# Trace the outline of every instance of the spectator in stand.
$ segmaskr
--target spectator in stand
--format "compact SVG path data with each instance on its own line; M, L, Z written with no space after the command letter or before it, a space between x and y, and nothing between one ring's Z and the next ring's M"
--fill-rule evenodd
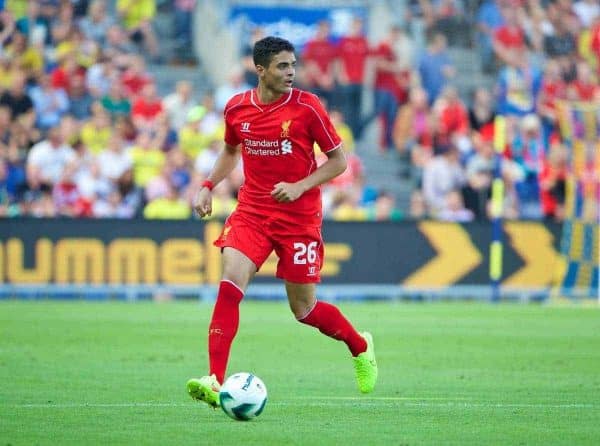
M471 143L468 137L469 133L469 125L468 112L466 107L460 98L458 92L454 86L446 86L436 101L433 107L434 114L437 118L437 129L438 135L450 141L459 151L462 159L468 156L472 148Z
M69 101L69 112L76 120L83 121L87 119L91 116L94 102L94 97L89 92L85 84L85 78L81 75L75 75L70 82Z
M436 145L435 149L436 155L425 165L423 173L423 192L429 215L437 218L447 207L446 197L452 190L461 190L466 181L465 175L459 160L459 154L457 148L447 142L443 142Z
M584 28L588 28L592 26L593 22L600 16L600 6L597 0L578 0L573 5L573 10Z
M103 176L116 184L119 178L128 170L132 168L132 161L126 152L125 147L125 143L121 135L116 132L113 132L107 144L106 148L99 153L97 157L102 176Z
M263 27L256 26L252 30L249 41L241 48L241 63L242 65L244 82L248 85L257 85L258 81L258 78L255 65L253 59L253 48L255 43L265 37Z
M28 45L27 38L23 33L15 32L11 37L11 41L4 49L5 54L11 59L14 66L26 73L27 78L35 78L43 72L44 68L44 60L43 51L36 45Z
M94 206L97 200L102 200L106 201L116 186L110 180L103 176L100 166L97 160L92 158L91 162L83 169L79 169L75 176L76 185L81 197L80 204L80 208L81 216L90 217L94 216Z
M166 161L166 156L160 148L163 142L159 140L154 133L148 130L144 130L138 134L135 145L128 152L131 158L134 176L134 182L137 187L143 188L147 185L149 181L160 173Z
M82 142L93 155L97 155L106 149L113 133L113 129L111 123L109 115L97 102L93 108L93 116L81 126L80 137Z
M368 212L366 208L361 205L362 192L359 187L353 187L342 190L338 190L334 198L332 207L331 216L335 221L367 221L368 217Z
M520 130L517 134L511 149L512 158L521 168L524 174L524 179L516 184L516 189L518 197L521 217L528 218L537 218L541 217L539 181L539 174L541 170L545 156L546 149L539 117L534 114L524 116L520 123Z
M27 1L27 11L26 15L19 18L16 22L16 29L21 33L26 36L28 41L31 41L34 36L35 36L45 42L48 35L49 35L49 31L44 20L40 16L40 4L36 1Z
M221 142L218 138L210 138L203 148L198 154L194 162L194 170L202 176L202 178L207 178L212 170L220 152Z
M156 59L159 52L158 42L152 26L152 21L156 14L156 0L117 0L116 5L116 9L131 40L138 44L144 44L145 48L151 56Z
M438 214L437 218L444 221L461 222L468 222L472 221L474 217L473 212L465 207L460 190L452 190L446 194L444 207Z
M142 89L141 93L134 101L132 105L131 116L134 124L138 130L145 129L155 129L158 121L160 117L164 112L161 98L158 95L155 83L153 82L148 82Z
M537 98L537 103L536 110L538 115L541 119L546 141L549 136L558 126L557 105L557 101L566 99L568 88L567 84L564 80L561 72L559 63L555 60L550 59L546 63L540 92Z
M29 91L29 95L33 101L36 117L36 124L43 132L58 125L62 117L69 109L69 99L65 91L60 88L54 88L51 84L51 80L49 75L45 74L39 78L39 84L33 87Z
M13 78L11 88L8 90L4 91L0 97L0 106L6 106L10 111L12 120L28 121L34 124L36 117L33 102L26 91L26 78L24 72L16 72Z
M423 194L422 190L416 189L412 191L410 198L409 213L410 218L414 220L425 218L427 217L427 208Z
M436 33L431 38L426 52L422 57L419 63L419 72L421 80L421 84L427 92L429 103L433 104L447 84L448 80L455 76L456 71L447 52L447 45L445 36L440 33Z
M79 20L79 27L88 39L90 39L96 42L102 47L106 44L106 37L110 28L114 25L114 18L107 13L106 4L105 0L93 0L89 5L86 16Z
M141 92L145 85L153 81L151 76L147 73L144 58L138 55L132 55L126 68L121 76L121 82L124 88L124 93L127 98L136 98Z
M505 115L521 116L521 117L534 112L538 95L541 88L542 75L540 71L530 63L524 48L519 49L515 47L506 53L512 54L507 58L510 62L504 67L500 71L498 79L497 92L498 96L497 101L497 113Z
M192 31L193 15L196 5L196 0L174 0L174 22L175 38L179 52L187 55L186 59L190 61L194 60L191 49L193 48L193 44L192 39L193 35Z
M175 91L164 98L162 102L163 108L169 119L171 125L174 130L179 131L186 123L189 112L196 104L196 102L193 97L193 91L192 84L188 81L178 81L175 87Z
M86 72L85 85L90 94L95 98L99 99L108 93L112 85L118 82L119 74L117 66L112 60L108 59L104 56L100 56L96 63L89 67Z
M577 48L577 44L575 36L570 31L568 21L571 19L568 17L558 17L558 18L553 25L554 30L553 34L546 36L544 40L544 50L547 57L552 58L569 58L575 55Z
M0 10L0 48L4 48L7 41L9 41L16 28L15 20L15 16L13 11L8 10L4 10L3 6ZM26 34L26 33L20 30L21 33ZM22 17L16 17L17 20Z
M504 25L504 19L501 10L500 4L502 0L485 0L480 6L477 13L477 39L482 68L485 73L491 73L495 71L496 67L496 57L494 51L494 37L497 30Z
M0 49L0 92L10 89L14 77L18 71L16 67L11 58Z
M472 100L468 110L469 120L469 124L472 130L479 131L485 126L493 124L495 117L494 105L492 96L489 90L483 87L476 87L473 93Z
M468 160L466 166L466 183L463 189L463 195L466 208L470 209L473 214L475 219L482 220L487 218L488 202L491 196L491 187L494 176L495 160L496 153L493 144L493 124L488 124L478 133L474 133L474 141L475 153Z
M316 31L314 37L306 42L301 57L304 70L306 86L309 90L318 96L330 107L337 107L336 99L336 60L338 56L338 50L335 45L331 40L330 31L330 23L326 20L322 20L318 22Z
M101 98L101 103L104 108L111 116L114 119L121 116L129 116L131 112L131 103L124 93L124 89L123 85L119 80L115 80L111 85L108 93Z
M367 220L372 221L399 221L403 219L403 213L396 206L396 201L394 195L386 191L380 191L376 199L371 207L367 209Z
M576 79L568 86L566 95L568 99L577 101L590 102L597 100L600 95L600 89L597 78L594 74L590 66L585 61L579 61L576 66Z
M119 25L112 25L107 31L105 42L102 48L102 52L105 57L113 61L117 67L124 68L128 67L136 57L138 48L129 41L125 32Z
M54 218L58 215L55 207L51 189L49 189L46 185L38 190L32 192L30 191L25 198L23 214L35 218Z
M244 82L243 72L240 66L236 65L230 69L226 82L220 85L215 92L215 106L217 110L222 111L229 100L236 94L243 92L252 88Z
M432 2L433 26L432 33L442 33L446 38L451 46L455 45L468 46L471 41L471 37L469 33L469 25L466 19L462 1L456 0L435 0Z
M202 153L209 143L209 136L201 128L202 121L206 113L206 109L202 106L199 105L192 108L187 115L187 123L178 131L178 140L180 149L184 152L189 159L194 160L201 153Z
M346 35L340 38L337 45L337 55L339 58L339 70L337 70L337 81L339 85L339 93L341 97L341 102L340 107L354 135L357 139L361 139L362 129L362 106L363 86L366 80L366 65L369 54L369 47L368 42L364 34L362 17L354 17Z
M523 55L526 50L525 34L519 22L517 9L509 4L504 6L501 10L504 20L504 24L495 30L493 44L494 51L500 62L504 64L515 65L519 64L519 57Z
M76 54L72 52L65 54L60 65L51 72L52 86L56 88L61 88L70 94L73 78L77 76L82 76L85 80L85 69L78 64Z
M75 160L76 155L72 147L65 142L60 130L58 127L49 129L46 139L34 145L30 151L27 160L27 179L31 189L36 190L45 185L51 188L55 184L62 178L66 167Z
M73 6L70 1L62 2L59 3L57 15L53 17L50 26L50 32L53 45L55 46L67 39L75 28L76 24L74 20L74 13Z
M429 161L432 156L433 150L434 126L432 122L432 118L427 99L427 93L422 87L413 87L410 92L408 102L400 108L394 123L393 137L396 150L403 156L408 155L411 157L411 175L414 183L419 186L421 182L423 166Z
M550 147L548 155L544 159L541 170L539 174L540 192L541 205L544 218L560 221L564 218L564 207L566 192L566 182L568 174L568 151L562 144L558 143Z
M122 176L118 178L117 188L122 199L120 209L120 211L125 218L132 218L140 215L142 210L142 190L136 186L133 180L133 170L130 169L124 172Z
M150 219L189 219L191 216L191 206L178 196L177 191L173 185L168 185L168 189L166 194L164 197L158 198L148 203L144 209L143 213L145 218Z
M377 47L374 51L375 59L375 72L374 89L375 93L374 108L374 115L382 120L382 127L383 131L380 144L383 151L393 147L393 131L394 121L400 104L406 101L409 76L405 68L399 63L394 49L395 45L402 35L402 30L399 26L395 25L390 28L386 37L380 41Z

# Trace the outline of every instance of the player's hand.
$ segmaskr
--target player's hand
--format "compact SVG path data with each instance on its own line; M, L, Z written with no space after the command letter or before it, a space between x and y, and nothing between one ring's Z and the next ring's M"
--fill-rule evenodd
M212 197L211 192L207 187L202 187L198 193L194 201L193 208L198 215L202 218L206 216L210 216L212 213Z
M291 183L282 182L275 184L271 194L271 195L276 201L281 202L290 202L294 201L300 197L304 192L304 188L300 184L296 183Z

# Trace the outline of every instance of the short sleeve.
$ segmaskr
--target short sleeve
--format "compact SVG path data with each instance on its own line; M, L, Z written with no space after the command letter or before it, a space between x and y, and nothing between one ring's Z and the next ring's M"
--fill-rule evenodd
M312 117L309 128L311 135L324 153L328 152L337 148L341 145L341 139L334 127L325 109L319 99L314 94L306 94L305 102L312 111L313 116Z

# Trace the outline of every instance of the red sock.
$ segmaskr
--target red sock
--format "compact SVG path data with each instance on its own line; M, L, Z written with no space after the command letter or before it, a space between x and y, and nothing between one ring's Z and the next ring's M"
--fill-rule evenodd
M223 383L232 342L237 332L239 324L239 306L244 294L233 282L221 280L209 328L208 343L210 374L215 374L219 383Z
M344 341L354 357L367 350L367 344L364 338L359 334L348 320L344 316L339 309L335 306L326 302L317 301L315 305L311 311L298 322L300 322L315 327L324 334L334 339Z

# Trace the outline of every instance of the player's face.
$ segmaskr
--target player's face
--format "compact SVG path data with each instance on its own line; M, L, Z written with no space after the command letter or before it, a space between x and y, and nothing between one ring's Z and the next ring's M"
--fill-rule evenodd
M275 55L274 55L268 67L259 69L259 76L264 86L270 90L277 94L284 94L289 92L292 86L295 75L296 65L296 59L294 53L286 51L283 51Z

